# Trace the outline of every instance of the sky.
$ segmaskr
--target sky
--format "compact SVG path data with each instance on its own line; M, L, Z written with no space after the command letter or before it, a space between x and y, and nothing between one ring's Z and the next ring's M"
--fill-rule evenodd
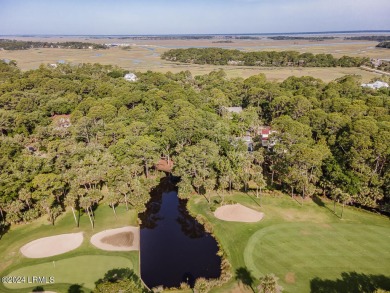
M0 0L0 35L41 34L70 34L74 35L91 34L129 35L146 34L190 34L265 33L309 32L358 30L390 30L390 0Z

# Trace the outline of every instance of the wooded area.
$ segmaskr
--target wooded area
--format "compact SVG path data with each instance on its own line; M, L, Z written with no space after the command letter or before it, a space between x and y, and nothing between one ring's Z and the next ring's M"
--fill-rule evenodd
M346 37L343 39L348 40L358 40L371 41L375 41L379 42L388 41L390 40L390 36L386 35L367 35L365 36L358 36Z
M357 67L364 64L369 61L369 58L344 56L340 58L336 58L330 54L323 54L301 53L294 51L263 51L247 52L236 50L217 48L190 48L186 49L172 49L162 54L160 58L170 61L188 63L201 64L224 65L264 66L265 67L273 66L280 67L294 66L307 67L334 67L338 66L345 67Z
M27 222L45 214L52 223L68 207L74 211L80 209L89 215L92 226L94 221L93 210L99 204L106 204L113 208L120 204L142 211L151 191L162 175L153 167L162 156L175 160L173 174L181 177L179 192L180 197L188 197L195 193L207 195L216 189L223 193L233 189L240 190L274 188L296 195L307 197L317 194L325 195L344 204L348 203L370 208L389 210L390 188L389 158L390 154L390 89L373 90L361 87L359 77L346 76L328 84L311 77L291 77L280 83L267 81L263 74L246 78L227 79L223 71L215 71L205 75L193 77L189 71L176 74L151 72L137 73L138 81L130 83L122 78L126 72L117 67L86 64L75 66L60 63L56 69L43 66L36 70L22 72L12 63L0 62L0 215L3 228L11 223ZM254 134L260 125L271 125L276 132L272 135L276 145L270 149L262 147L259 137ZM248 152L246 144L237 141L249 131L254 138L254 152ZM228 106L243 106L243 112L231 114L225 111Z
M375 47L382 48L390 48L390 41L384 41L380 43Z
M95 49L108 49L107 45L93 43L83 42L67 41L69 42L57 42L55 43L51 42L29 41L24 41L4 39L0 39L0 49L9 50L25 50L33 48L54 48L77 49L86 49L90 48Z
M331 36L308 36L310 37L304 36L270 36L267 38L274 40L300 40L317 41L332 40L336 38L337 37Z

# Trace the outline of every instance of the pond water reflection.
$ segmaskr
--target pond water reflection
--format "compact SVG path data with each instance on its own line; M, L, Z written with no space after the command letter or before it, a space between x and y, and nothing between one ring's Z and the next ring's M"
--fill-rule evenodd
M139 215L142 222L141 229L141 276L146 285L151 288L160 285L167 287L179 286L181 282L188 282L192 287L196 279L200 277L211 278L218 278L220 275L220 266L221 260L216 254L218 249L216 240L208 233L204 229L188 212L186 208L186 201L178 198L176 186L170 182L168 178L164 178L159 185L152 193L152 197L147 206L147 211Z

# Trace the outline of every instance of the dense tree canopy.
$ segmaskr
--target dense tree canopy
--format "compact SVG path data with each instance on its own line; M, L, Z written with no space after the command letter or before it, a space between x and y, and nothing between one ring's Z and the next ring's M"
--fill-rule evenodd
M383 41L379 43L376 47L383 48L390 48L390 41Z
M29 41L12 40L6 39L0 39L0 49L9 50L25 50L33 48L55 48L78 49L86 49L90 48L97 49L105 49L109 48L106 45L94 43L70 41L66 42L57 42L55 43L51 42Z
M369 59L364 57L354 57L344 56L339 59L330 54L323 54L301 53L294 51L267 51L245 52L237 50L224 49L220 48L190 48L186 49L172 49L162 54L161 58L166 60L178 62L201 64L226 65L264 66L290 66L313 67L333 67L337 66L346 67L357 67L369 61Z
M390 36L386 35L362 35L360 36L354 36L346 37L343 39L350 40L359 40L374 41L381 42L385 41L389 41L390 40Z
M119 77L125 74L120 68L95 64L86 64L75 66L64 64L54 68L42 66L36 70L20 72L15 65L0 62L0 217L3 226L9 223L28 222L44 214L52 224L66 208L85 212L94 226L94 210L101 202L114 211L119 204L142 211L151 191L162 174L154 168L160 157L174 160L174 173L181 176L179 195L185 197L197 193L207 196L213 190L220 191L277 188L302 197L324 194L341 202L388 210L390 195L390 104L389 89L374 90L361 87L359 77L347 76L329 83L310 77L291 77L280 83L267 81L263 74L246 78L227 79L223 71L215 71L205 75L193 77L190 72L170 73L137 73L138 82L129 82ZM270 125L276 132L271 135L274 147L264 148L259 137L259 130L261 125ZM251 135L253 140L253 153L243 141L244 135ZM229 113L226 109L231 106L243 106L242 113Z

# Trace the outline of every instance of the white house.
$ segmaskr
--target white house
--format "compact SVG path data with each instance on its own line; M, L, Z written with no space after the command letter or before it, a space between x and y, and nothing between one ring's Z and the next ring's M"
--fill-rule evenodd
M132 82L137 81L138 78L137 77L134 73L129 73L125 75L124 78L125 80L130 81Z
M389 84L385 82L380 81L376 81L376 82L369 84L361 84L362 87L366 87L374 89L384 88L382 87L388 88L389 86Z

